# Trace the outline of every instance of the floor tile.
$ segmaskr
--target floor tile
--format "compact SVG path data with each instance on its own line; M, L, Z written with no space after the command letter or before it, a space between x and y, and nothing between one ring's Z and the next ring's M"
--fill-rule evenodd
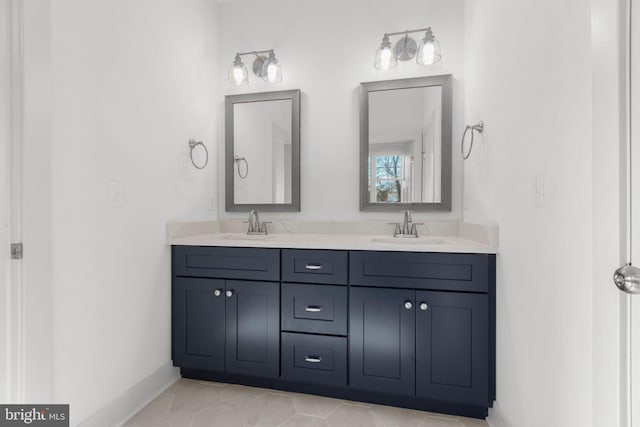
M194 385L183 389L174 394L170 406L171 411L190 414L194 414L210 406L220 399L220 391L224 388L210 385L196 384Z
M292 397L295 408L298 414L325 418L329 415L341 404L341 400L317 396L301 394L294 394Z
M283 424L282 423L282 427L328 427L328 423L324 418L301 415L296 415L288 421Z
M426 417L425 412L387 406L375 405L370 408L377 427L423 427Z
M296 413L292 398L290 397L277 394L267 393L247 405L248 421L248 425L252 426L269 427L276 427L293 417Z
M184 379L180 379L126 423L124 427L389 427L488 427L487 421L468 418L392 407L260 388Z
M164 393L146 406L139 412L135 416L130 419L126 425L138 425L164 417L170 412L169 406L173 395Z
M457 419L436 417L431 416L426 416L424 422L423 427L465 427L463 423Z
M231 384L232 385L227 385L221 394L220 399L221 402L242 405L246 405L262 396L268 392L268 390L264 389L239 385Z
M247 412L245 407L240 405L230 404L221 402L217 402L211 406L201 411L193 416L193 422L192 427L245 427L247 424Z
M460 417L459 419L463 424L466 427L488 427L488 424L486 420L483 420L471 418Z
M370 408L358 405L351 405L343 403L326 418L330 427L373 427L375 424Z
M190 427L192 420L192 416L188 414L173 412L168 412L162 416L155 418L146 420L142 422L136 422L135 423L133 419L130 423L125 424L125 426L132 427Z

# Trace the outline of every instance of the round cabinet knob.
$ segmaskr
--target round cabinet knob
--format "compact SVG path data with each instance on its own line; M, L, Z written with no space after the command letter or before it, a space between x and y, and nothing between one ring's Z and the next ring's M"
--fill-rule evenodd
M219 297L222 293L222 291L218 289L214 291L214 295L217 297Z
M233 296L234 294L235 293L231 290L227 290L229 291L226 291L226 296L229 298Z
M420 310L425 311L428 309L428 304L424 302L422 302L419 307L420 307Z
M404 304L404 306L407 310L412 309L413 305L412 302L408 301L407 300Z

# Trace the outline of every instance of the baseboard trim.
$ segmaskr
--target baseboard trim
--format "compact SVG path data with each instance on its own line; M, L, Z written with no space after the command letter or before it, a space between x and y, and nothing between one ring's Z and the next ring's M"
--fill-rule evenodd
M498 402L494 402L493 408L489 408L489 413L487 419L486 419L490 427L512 427L512 425L507 418L503 411Z
M79 422L78 427L88 427L121 426L150 402L158 396L177 380L180 376L179 369L173 367L170 360L153 373L142 380L108 404L80 423Z

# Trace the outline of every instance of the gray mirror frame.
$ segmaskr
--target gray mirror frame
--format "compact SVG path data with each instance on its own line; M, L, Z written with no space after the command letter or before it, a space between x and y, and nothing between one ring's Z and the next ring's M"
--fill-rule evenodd
M267 212L300 212L300 206L300 90L279 91L225 96L225 211L232 212L255 210ZM292 178L291 203L285 204L236 204L234 200L234 163L233 159L234 153L234 105L240 103L286 100L292 100L292 135L291 139L292 147Z
M441 212L450 212L452 196L452 85L452 74L433 76L361 83L360 90L360 211L372 211L385 212L407 210ZM368 179L369 137L369 92L425 87L442 86L442 146L441 201L431 203L427 202L413 203L373 203L369 202Z

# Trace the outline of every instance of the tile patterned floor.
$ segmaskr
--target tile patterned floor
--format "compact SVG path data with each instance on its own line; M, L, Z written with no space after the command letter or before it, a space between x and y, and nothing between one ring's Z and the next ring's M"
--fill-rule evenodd
M126 423L124 427L327 427L488 427L487 423L482 420L348 401L244 386L184 379L180 379Z

